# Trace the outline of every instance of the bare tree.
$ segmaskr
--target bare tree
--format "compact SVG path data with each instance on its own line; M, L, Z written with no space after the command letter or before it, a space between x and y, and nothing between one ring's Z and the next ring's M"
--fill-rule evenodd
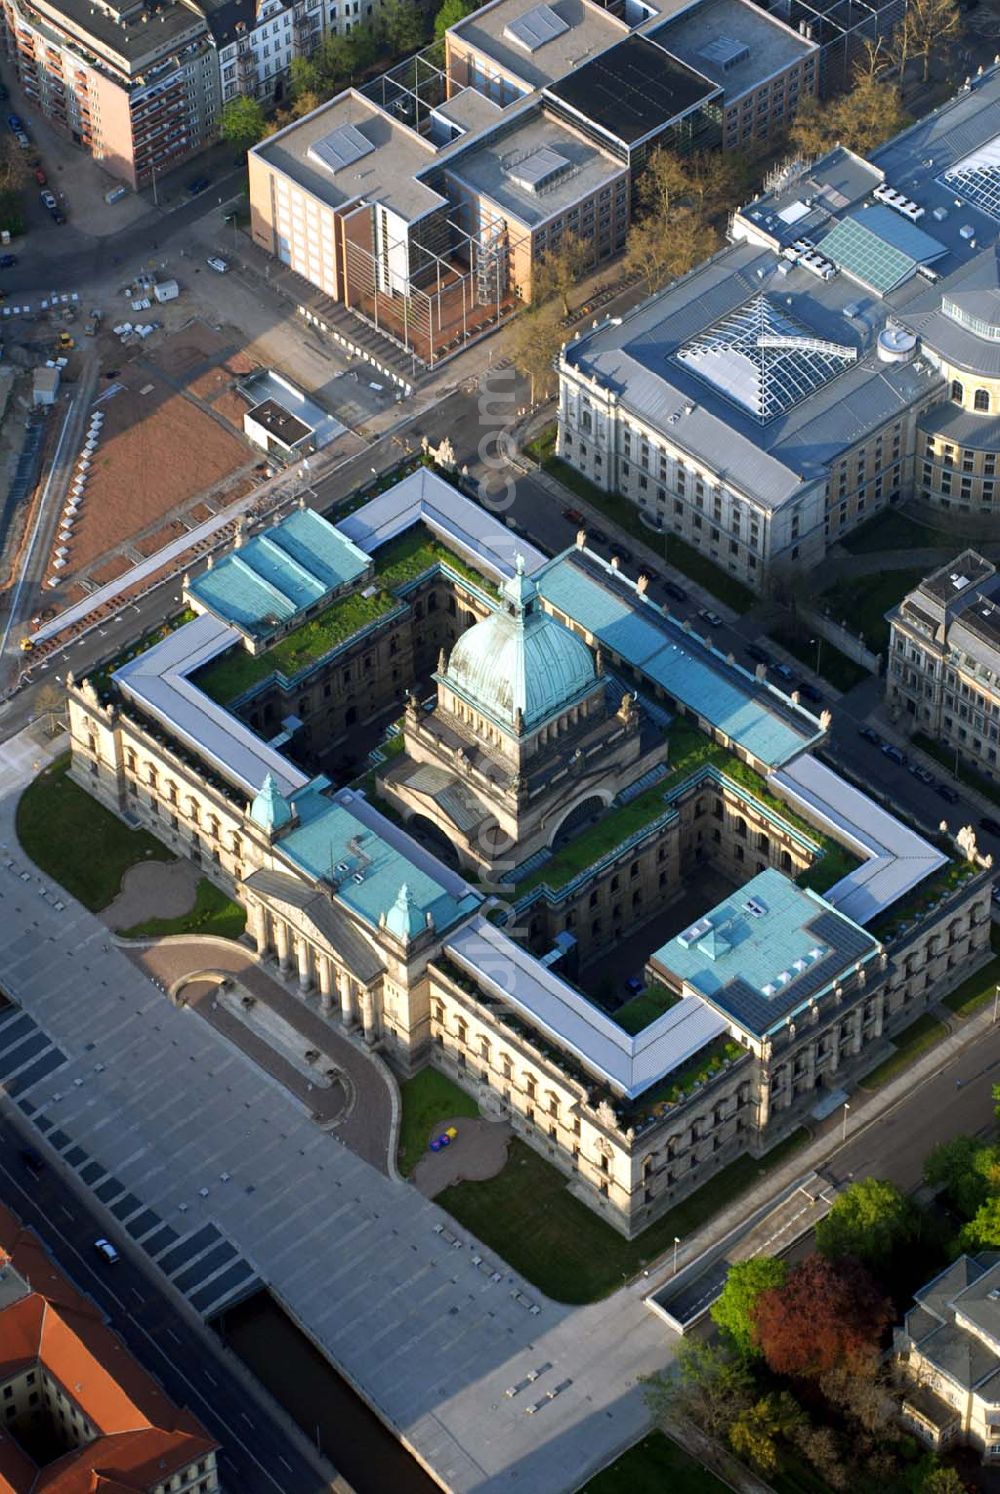
M581 275L593 265L595 251L593 243L582 240L572 233L566 233L559 246L549 251L533 270L531 303L536 306L555 296L560 300L563 317L570 314L570 294L578 285Z
M902 66L912 56L922 59L922 82L928 82L932 57L940 52L949 41L961 34L962 20L957 0L908 0L906 14L899 30L902 34L899 45L903 59Z

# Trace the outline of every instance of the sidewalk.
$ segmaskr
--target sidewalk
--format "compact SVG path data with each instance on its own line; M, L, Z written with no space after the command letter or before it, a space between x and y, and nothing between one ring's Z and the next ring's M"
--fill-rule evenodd
M690 1264L806 1174L821 1171L845 1144L843 1114L839 1111L822 1123L812 1139L783 1164L713 1217L702 1229L683 1243L679 1252L678 1269ZM988 1004L981 1012L969 1018L914 1061L900 1076L870 1093L856 1087L851 1096L845 1140L852 1143L869 1128L885 1120L898 1105L911 1097L915 1089L942 1069L972 1043L981 1040L994 1026L992 1009ZM644 1298L665 1285L674 1277L672 1250L637 1281Z
M881 735L905 752L908 759L924 767L937 778L943 778L955 784L963 799L979 810L982 815L994 818L1000 817L1000 809L995 801L990 798L973 785L956 776L952 769L914 743L913 739L893 720L883 698L869 719L874 721ZM942 815L947 818L948 811L957 806L944 805Z

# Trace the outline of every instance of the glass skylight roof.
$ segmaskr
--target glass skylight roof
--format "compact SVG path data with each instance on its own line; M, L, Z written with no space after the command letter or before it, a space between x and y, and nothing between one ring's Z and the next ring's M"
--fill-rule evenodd
M374 149L372 142L353 124L344 124L313 144L309 149L308 154L332 171L336 172L364 157Z
M942 184L1000 222L1000 137L999 135L961 160L941 177Z
M678 350L677 359L764 424L792 409L856 361L857 351L852 347L820 340L762 292Z
M883 297L912 276L920 263L931 263L945 253L944 245L881 203L876 203L841 221L820 242L818 247L821 254L854 279Z
M549 5L542 3L504 26L504 36L509 40L514 42L530 53L534 52L544 45L569 29L568 24Z

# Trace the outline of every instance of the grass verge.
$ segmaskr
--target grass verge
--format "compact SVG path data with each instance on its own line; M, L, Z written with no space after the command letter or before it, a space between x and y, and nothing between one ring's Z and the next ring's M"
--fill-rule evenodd
M585 1485L582 1494L668 1494L727 1494L728 1487L662 1432L655 1430Z
M860 1082L863 1089L876 1089L894 1078L911 1064L914 1059L931 1047L947 1034L947 1026L929 1013L925 1013L906 1029L895 1043L895 1052L875 1068Z
M594 1301L608 1294L672 1246L675 1236L685 1238L781 1162L807 1138L801 1129L774 1148L764 1159L741 1156L630 1242L626 1240L569 1192L565 1176L517 1138L512 1141L506 1166L498 1176L485 1182L462 1183L444 1191L435 1201L543 1292L557 1301L576 1304Z
M145 830L131 829L68 777L70 758L67 753L36 778L24 792L18 806L16 822L17 837L26 854L43 871L92 912L105 908L118 895L125 870L147 859L174 860L170 851Z
M212 883L203 878L197 884L195 905L188 913L172 918L154 917L119 933L126 938L153 938L185 934L204 934L237 940L246 928L246 910L228 897Z
M901 600L924 577L926 567L895 570L839 581L822 593L821 601L828 607L832 616L838 621L847 620L850 627L862 635L866 646L874 652L886 653L889 640L889 627L884 614Z
M480 1112L475 1100L443 1074L431 1068L427 1068L400 1085L402 1106L397 1159L399 1170L405 1177L409 1175L426 1150L434 1128L445 1120L460 1116L477 1117Z
M839 541L848 552L855 555L879 553L887 551L941 547L948 544L948 537L944 532L916 521L897 509L890 508L880 513Z
M819 666L817 670L817 647L804 632L797 632L789 624L773 631L772 636L786 650L842 692L846 692L864 680L871 678L869 671L824 639L819 650Z
M995 953L993 958L943 999L941 1004L960 1017L967 1018L994 999L997 986L1000 981L1000 953ZM991 929L991 945L996 952L1000 943L995 923Z

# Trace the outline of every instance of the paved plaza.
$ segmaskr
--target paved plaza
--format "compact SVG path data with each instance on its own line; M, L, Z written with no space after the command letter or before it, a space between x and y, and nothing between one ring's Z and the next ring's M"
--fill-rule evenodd
M43 749L23 736L0 746L0 958L5 986L18 1005L0 1012L0 1077L9 1095L115 1217L120 1228L206 1317L264 1283L447 1488L484 1494L510 1490L551 1494L573 1487L638 1436L647 1421L637 1379L664 1366L673 1339L631 1288L593 1306L570 1309L548 1301L412 1186L391 1180L314 1121L300 1099L190 1008L179 1006L112 941L105 926L34 869L16 843L13 811ZM270 979L260 970L240 970L240 983Z

